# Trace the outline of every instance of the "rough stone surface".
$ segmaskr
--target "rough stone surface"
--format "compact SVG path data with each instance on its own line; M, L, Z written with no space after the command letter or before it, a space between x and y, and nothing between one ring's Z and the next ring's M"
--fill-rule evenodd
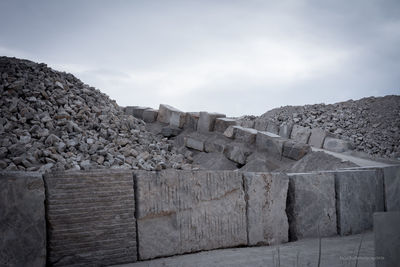
M234 135L234 139L237 141L242 142L249 144L251 144L255 143L256 138L257 134L258 131L254 129L242 127L243 126L233 126Z
M207 152L216 152L223 153L225 146L230 142L221 136L215 135L214 135L206 139L204 145L204 150Z
M195 131L197 130L197 126L200 114L199 112L187 112L186 115L185 120L184 129L187 129Z
M216 118L215 122L214 131L222 133L224 133L226 129L230 126L236 126L238 122L237 121L236 119L228 118Z
M300 143L304 143L304 144L308 143L309 138L311 133L311 129L298 125L294 125L291 132L290 138Z
M284 138L289 139L290 137L293 126L293 124L289 123L282 123L279 128L279 135Z
M374 214L374 239L375 247L376 267L394 267L399 265L400 261L400 255L399 251L400 245L400 212L378 212Z
M173 255L203 250L242 245L247 244L246 213L246 206L242 184L242 175L237 172L230 172L226 171L220 172L199 171L195 172L166 170L161 172L146 172L140 171L136 172L138 209L137 218L139 242L139 259L150 259L156 257Z
M48 239L48 264L56 266L89 264L95 266L108 265L137 261L135 211L135 201L132 171L106 170L96 170L98 171L59 172L46 174L45 179L47 198L47 216L49 228Z
M274 134L278 134L279 132L279 126L273 122L271 121L270 121L267 126L267 127L266 131Z
M166 126L161 129L161 135L163 135L165 137L173 137L179 135L182 131L183 130L179 128L174 126Z
M45 197L45 193L42 175L37 173L11 172L3 171L0 174L0 266L46 266L46 233L45 210L44 203Z
M256 119L254 124L254 128L259 131L265 131L267 130L268 122L269 121L263 120L258 120Z
M224 132L223 134L225 137L233 139L234 137L234 132L235 134L234 127L236 126L229 126Z
M231 143L227 145L226 145L223 152L226 157L231 160L239 164L244 165L246 162L248 156L250 156L253 151L251 149L244 145L240 143Z
M326 137L324 141L323 148L334 152L343 152L347 151L351 149L351 146L349 142L341 139L330 137Z
M244 174L246 197L248 200L247 210L248 238L249 245L270 245L283 243L288 241L288 219L285 211L288 186L288 178L285 174L277 173L245 173Z
M200 151L204 151L204 140L200 139L202 138L187 137L185 141L185 143L186 147L194 149Z
M184 112L173 110L172 109L170 120L170 126L181 128L182 128L186 120L186 113Z
M208 153L199 153L193 156L193 163L200 166L199 168L203 170L234 170L238 169L236 163L226 158L223 154L215 152L212 152Z
M282 138L278 135L272 133L266 132L258 131L256 138L256 146L258 150L263 151L271 155L275 155L279 157L281 157L283 149L283 145L285 141L286 140Z
M294 141L285 141L283 147L282 155L285 157L296 160L298 160L302 158L308 153L312 150L308 144L300 143L298 143Z
M149 108L143 111L143 116L142 116L144 121L148 123L152 123L156 121L157 119L158 114L158 110L153 109Z
M216 118L226 117L226 115L218 113L212 113L204 112L200 112L200 114L197 127L197 131L202 132L209 132L214 130L215 122Z
M386 210L389 211L400 211L400 165L396 166L392 166L383 168L384 177L385 195L385 202Z
M318 148L322 148L324 143L325 137L327 136L327 132L320 128L313 128L312 130L311 128L311 133L308 144L309 143L312 146Z
M337 225L335 195L335 180L334 173L324 172L326 173L311 173L289 174L289 179L288 202L287 210L290 228L289 234L291 240L295 240L313 237L323 237L332 236L337 234Z
M149 107L134 106L132 109L132 115L137 118L139 119L143 119L143 114L145 110L150 109Z
M373 213L385 210L384 209L383 182L383 174L378 170L356 170L352 171L339 171L335 172L336 207L337 211L338 234L342 235L355 234L372 228L373 217Z

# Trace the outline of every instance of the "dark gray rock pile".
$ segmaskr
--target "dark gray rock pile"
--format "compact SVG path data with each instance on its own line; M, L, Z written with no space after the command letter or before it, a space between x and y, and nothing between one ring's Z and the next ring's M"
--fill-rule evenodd
M179 154L169 141L146 131L144 122L129 115L125 115L120 107L106 95L96 89L85 84L70 74L55 71L45 65L14 58L0 57L0 107L1 111L0 126L0 169L36 171L103 168L125 168L151 170L159 170L167 168L178 168L190 169L191 167L184 155Z

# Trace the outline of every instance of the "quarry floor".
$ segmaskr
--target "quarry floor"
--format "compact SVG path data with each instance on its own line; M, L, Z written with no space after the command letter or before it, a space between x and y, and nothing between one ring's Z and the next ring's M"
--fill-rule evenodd
M222 249L157 259L115 266L121 267L168 266L202 266L206 267L217 266L277 266L285 267L304 266L318 266L319 250L319 238L305 239L275 246L250 247ZM362 266L364 267L375 266L374 257L374 236L372 231L361 234L341 237L341 236L330 237L321 239L321 259L320 266L339 267ZM359 250L358 264L356 258ZM361 246L359 251L360 242Z

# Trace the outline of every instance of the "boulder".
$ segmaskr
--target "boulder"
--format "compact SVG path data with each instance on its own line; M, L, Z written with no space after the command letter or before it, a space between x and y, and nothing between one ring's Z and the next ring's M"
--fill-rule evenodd
M185 122L183 128L186 129L195 131L197 130L197 126L200 114L199 112L187 112L185 118Z
M256 141L256 148L260 151L264 151L269 154L271 155L275 155L279 157L281 157L283 149L283 145L285 141L286 140L282 138L278 135L272 133L259 131L257 132Z
M227 145L226 145L223 152L226 157L231 160L239 164L243 165L246 163L247 157L251 155L252 151L252 150L245 146L246 145L236 143L232 143Z
M257 134L258 131L254 129L250 128L246 128L239 126L233 126L234 138L235 140L239 142L243 142L247 144L251 144L255 143L256 138Z
M259 131L265 131L267 130L268 122L266 120L260 119L256 119L254 124L254 128Z
M283 147L282 154L283 156L294 160L298 160L302 158L308 153L311 151L311 147L307 144L302 143L298 143L294 141L289 140L284 142Z
M284 123L280 125L279 130L279 135L284 138L289 139L292 131L293 125L294 124L288 123Z
M181 111L169 105L164 104L160 104L157 118L157 121L169 124L170 122L171 116L173 111L176 112L181 112Z
M158 110L152 109L150 108L143 111L143 115L142 116L144 121L148 123L154 123L157 119L158 114Z
M311 134L311 129L302 126L296 125L294 125L291 132L290 139L292 139L300 143L302 143L307 144L310 136Z
M324 142L326 135L327 137L327 132L320 128L314 128L311 130L311 134L308 142L312 147L321 148L323 147Z
M230 126L235 126L237 125L237 121L236 119L228 118L216 118L215 124L214 131L222 133L224 133L226 129Z
M171 112L170 122L170 126L181 128L183 128L184 122L185 124L186 117L186 113L184 112L174 110L172 111Z
M270 121L267 126L267 127L266 131L274 134L278 134L279 132L279 126L275 123L272 121Z
M186 147L194 149L200 151L204 151L204 140L201 139L203 138L197 138L190 136L189 136L185 138L185 145Z
M218 113L212 113L204 112L200 112L199 120L198 123L197 127L197 131L202 132L209 132L214 130L214 127L216 118L219 118L226 117L226 115Z

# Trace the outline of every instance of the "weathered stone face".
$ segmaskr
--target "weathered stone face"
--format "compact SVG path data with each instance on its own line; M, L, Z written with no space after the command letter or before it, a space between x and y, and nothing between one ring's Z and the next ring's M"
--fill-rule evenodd
M216 118L214 129L214 131L222 133L224 133L226 129L230 126L234 126L237 125L237 121L236 119L226 118Z
M400 231L400 212L378 212L374 214L374 237L375 257L377 257L376 263L376 267L398 266L400 259L399 249Z
M136 238L136 227L134 214L135 210L135 204L133 180L132 172L125 170L99 170L95 171L65 172L52 173L45 175L47 194L47 217L49 226L48 264L53 265L71 265L75 264L108 265L136 261L137 257Z
M308 144L294 142L294 141L289 140L284 142L283 147L282 155L285 157L296 160L298 160L302 158L308 153L312 150Z
M302 126L296 125L294 125L292 129L290 138L300 143L302 143L307 144L311 133L311 129Z
M184 126L183 125L184 129L187 129L195 131L197 130L197 126L200 114L199 112L187 112L186 114Z
M389 166L391 167L387 167L383 168L384 178L385 191L386 209L388 211L400 211L400 166Z
M292 124L288 123L282 123L284 124L280 125L279 130L279 136L283 137L284 138L289 139L290 137L293 126Z
M161 256L165 256L210 249L242 245L247 244L246 219L246 207L242 185L242 175L237 172L224 172L196 171L198 172L168 170L160 172L135 172L138 204L138 217L139 255L140 259L148 259Z
M143 120L148 123L152 123L156 121L157 120L158 110L152 109L150 108L143 111Z
M279 157L282 155L283 147L285 140L278 135L267 132L263 132L259 131L257 134L256 139L256 146L259 151L264 151L269 154L271 155L275 155Z
M45 197L45 193L42 175L38 173L12 172L0 172L0 266L46 266L46 233L45 210L44 203Z
M318 148L322 148L326 135L327 137L327 132L320 128L313 128L311 131L310 139L309 140L309 144L314 147Z
M384 211L383 180L382 173L378 170L352 170L350 171L339 171L335 172L336 207L337 208L338 224L338 233L341 235L355 234L372 228L373 212Z
M234 136L235 140L249 144L251 144L255 143L256 140L257 130L249 128L247 128L239 126L233 126Z
M325 172L321 173L312 173L290 174L289 177L288 204L287 209L290 228L290 234L291 240L295 240L312 237L325 237L337 234L337 228L335 194L334 173Z
M214 130L215 122L216 118L221 118L226 117L226 115L218 113L212 113L204 112L200 112L200 116L199 118L197 127L197 131L206 133Z
M285 210L288 185L288 178L285 174L273 173L246 173L245 171L244 176L246 196L248 200L247 216L248 220L248 239L249 245L271 245L283 243L288 241L288 220Z
M170 126L181 128L182 128L185 122L186 118L186 113L184 112L173 110L171 113L170 122Z
M351 146L349 142L341 139L330 137L326 137L324 141L323 148L334 152L343 152L347 151L351 149Z

